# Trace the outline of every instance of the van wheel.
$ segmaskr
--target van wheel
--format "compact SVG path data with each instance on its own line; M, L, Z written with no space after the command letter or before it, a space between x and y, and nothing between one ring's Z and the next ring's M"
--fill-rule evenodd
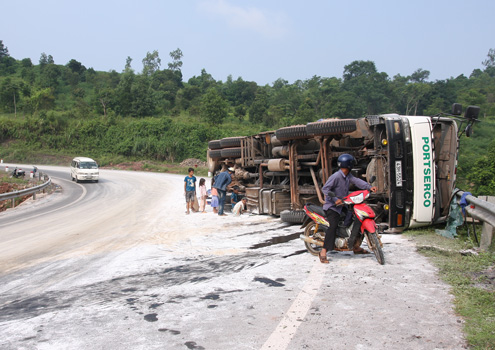
M321 121L307 124L306 128L308 135L314 136L318 136L339 134L343 134L352 132L356 130L356 120L352 119L329 119Z

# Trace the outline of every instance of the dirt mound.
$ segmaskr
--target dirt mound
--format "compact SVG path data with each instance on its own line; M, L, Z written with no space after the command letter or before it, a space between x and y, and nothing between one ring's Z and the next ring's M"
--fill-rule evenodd
M199 159L191 158L187 159L186 159L179 164L182 166L195 167L199 166L204 167L206 167L206 162Z

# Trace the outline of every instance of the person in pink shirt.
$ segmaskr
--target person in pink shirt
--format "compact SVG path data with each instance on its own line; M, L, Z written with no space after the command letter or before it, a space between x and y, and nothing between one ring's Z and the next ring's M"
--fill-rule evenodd
M203 213L206 213L205 207L206 207L207 192L204 178L201 178L199 184L200 205L200 206L199 210Z
M217 210L219 203L218 196L218 192L216 188L213 187L214 181L214 179L212 179L212 183L211 194L212 198L211 199L211 206L213 210L213 213L218 213L218 208Z

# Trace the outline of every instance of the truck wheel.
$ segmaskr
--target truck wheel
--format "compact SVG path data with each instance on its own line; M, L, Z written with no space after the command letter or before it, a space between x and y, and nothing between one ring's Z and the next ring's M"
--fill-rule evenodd
M328 119L322 121L310 123L306 125L307 134L311 136L318 136L349 133L356 130L356 120L352 119Z
M280 217L283 222L295 224L301 224L304 220L306 214L304 210L285 210L280 213Z
M278 129L275 134L277 139L280 141L288 141L296 139L301 139L308 138L308 136L305 125L298 125L294 126L291 126Z
M209 150L208 153L209 157L211 157L213 159L218 159L222 157L221 152L221 150L219 149L217 150Z
M243 137L230 137L228 138L224 138L220 140L221 147L223 148L240 147L241 145L241 141Z
M225 148L221 150L221 154L222 158L237 158L241 157L241 148L239 147L235 147L237 148Z
M207 153L207 163L208 171L212 173L214 173L217 168L218 168L219 164L218 158L214 159L211 156L211 152L217 152L220 150L208 150ZM221 154L220 155L221 157Z
M212 140L208 142L208 148L213 150L214 149L221 149L222 147L220 141L221 140Z

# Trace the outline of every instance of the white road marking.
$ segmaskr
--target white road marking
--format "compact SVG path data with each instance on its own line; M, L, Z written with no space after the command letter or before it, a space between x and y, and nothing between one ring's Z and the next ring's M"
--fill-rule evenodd
M330 265L326 264L323 264L317 259L301 291L288 310L274 331L262 347L261 350L282 350L286 349L306 315L323 281L326 269Z

